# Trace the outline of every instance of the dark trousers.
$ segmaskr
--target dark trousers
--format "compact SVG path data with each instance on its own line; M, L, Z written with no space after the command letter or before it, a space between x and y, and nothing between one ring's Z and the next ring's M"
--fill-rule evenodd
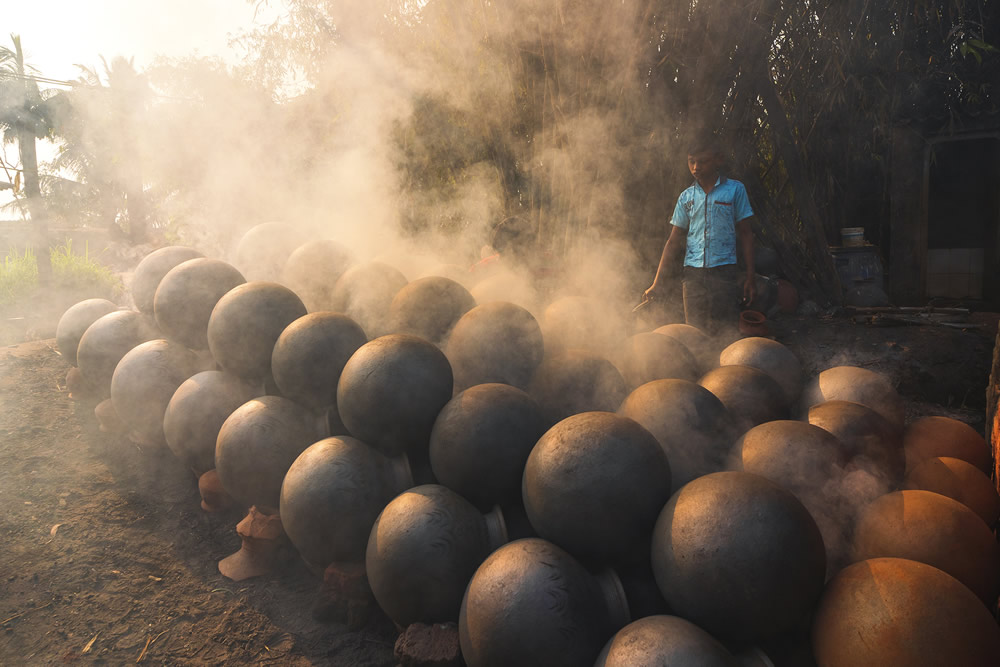
M740 310L739 302L742 295L737 264L707 268L699 268L687 266L683 267L683 300L686 323L700 329L711 336L730 335L738 330Z

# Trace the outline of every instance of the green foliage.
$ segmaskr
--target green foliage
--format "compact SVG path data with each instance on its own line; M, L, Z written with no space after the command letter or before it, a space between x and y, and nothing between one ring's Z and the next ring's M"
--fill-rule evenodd
M67 239L64 245L50 248L50 255L52 267L53 283L55 287L81 291L96 297L113 299L121 294L122 288L121 282L109 269L93 259L89 254L89 246L86 244L82 255L73 252L71 239Z
M37 284L38 275L35 254L29 250L20 253L15 249L11 249L4 258L3 264L0 268L0 306L8 305L28 294Z

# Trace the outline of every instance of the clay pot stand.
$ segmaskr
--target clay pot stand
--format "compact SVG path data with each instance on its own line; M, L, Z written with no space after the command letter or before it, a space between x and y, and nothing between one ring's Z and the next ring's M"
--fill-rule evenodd
M277 512L265 513L254 506L250 508L246 517L237 525L236 530L242 541L241 549L218 562L220 574L234 581L239 581L268 574L274 571L279 550L288 540Z

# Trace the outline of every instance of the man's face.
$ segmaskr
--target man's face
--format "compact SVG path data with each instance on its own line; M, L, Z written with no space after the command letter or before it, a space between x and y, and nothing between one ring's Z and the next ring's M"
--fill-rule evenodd
M714 182L718 176L718 172L722 161L720 156L711 150L688 155L688 164L689 170L693 177L700 182L705 181Z

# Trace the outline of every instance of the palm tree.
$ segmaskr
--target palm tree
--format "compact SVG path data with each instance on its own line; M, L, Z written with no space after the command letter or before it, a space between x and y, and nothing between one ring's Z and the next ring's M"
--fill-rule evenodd
M50 135L51 123L47 106L34 78L38 70L25 63L19 35L11 34L13 49L0 46L0 129L5 143L18 142L26 210L35 228L35 242L39 247L46 248L48 232L42 206L35 140ZM39 280L43 285L47 282L51 269L47 252L36 253L39 263Z

